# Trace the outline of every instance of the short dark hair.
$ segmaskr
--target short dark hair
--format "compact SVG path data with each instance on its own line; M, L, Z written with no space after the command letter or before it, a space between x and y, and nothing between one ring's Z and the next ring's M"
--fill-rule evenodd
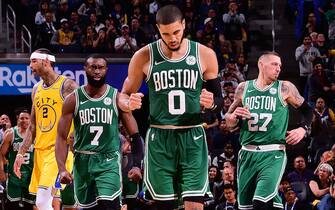
M19 107L15 109L14 112L17 117L22 113L25 113L30 114L30 110L26 107Z
M96 54L91 54L86 57L85 60L85 64L83 65L87 66L88 62L87 63L88 59L92 58L95 59L103 59L106 63L107 66L108 62L105 56L104 56L100 54L94 53Z
M163 7L159 9L156 15L156 23L159 24L167 25L175 22L183 20L183 14L179 8L175 5L170 4L170 5L163 6Z
M321 64L323 68L324 63L321 57L316 57L313 61L313 69L317 64Z
M232 189L234 191L236 191L233 185L231 184L224 184L223 189L227 189L225 190Z

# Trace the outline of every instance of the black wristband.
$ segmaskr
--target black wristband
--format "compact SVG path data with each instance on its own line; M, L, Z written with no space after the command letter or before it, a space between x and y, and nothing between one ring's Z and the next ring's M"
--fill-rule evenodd
M130 135L130 139L131 147L133 158L133 166L141 168L141 163L143 159L144 153L144 146L142 138L140 134L139 133L135 133L135 134Z

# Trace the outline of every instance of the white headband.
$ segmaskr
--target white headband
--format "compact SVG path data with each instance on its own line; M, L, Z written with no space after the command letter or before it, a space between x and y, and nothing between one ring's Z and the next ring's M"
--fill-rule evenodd
M56 61L55 58L55 56L48 54L44 54L36 52L33 52L30 57L30 60L34 59L38 59L47 60L54 62Z

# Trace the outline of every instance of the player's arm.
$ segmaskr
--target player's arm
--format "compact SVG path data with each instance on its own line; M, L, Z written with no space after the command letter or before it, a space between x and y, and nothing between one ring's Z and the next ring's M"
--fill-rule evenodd
M4 167L6 159L5 157L7 154L11 145L14 135L13 129L9 129L5 131L3 141L1 145L0 164L0 181L4 181L6 180L6 176L4 171Z
M208 109L213 112L219 112L222 110L223 104L223 99L221 87L220 82L218 76L218 63L216 55L214 51L202 45L199 45L200 59L202 63L201 65L203 69L203 76L206 81L204 84L205 89L203 89L201 94L200 97L200 104L205 107L204 108Z
M293 106L295 108L301 113L303 117L303 121L300 123L302 127L288 131L288 134L286 138L286 142L289 144L297 144L306 134L306 133L310 131L311 124L313 119L313 111L302 96L299 93L295 85L288 81L283 81L281 89L282 96L284 101L289 104Z
M236 127L239 121L239 119L249 119L250 117L250 112L248 108L246 107L241 107L243 106L242 101L243 94L245 87L246 82L241 82L238 86L235 91L234 100L230 107L225 115L226 123L228 128L233 129Z
M65 98L62 109L62 114L59 121L58 125L56 142L55 147L55 149L56 159L60 175L61 183L71 183L72 181L72 177L71 175L66 169L65 163L67 158L68 150L67 145L67 141L68 135L70 130L73 117L73 114L75 110L75 106L76 100L75 94L74 92L69 95L69 96Z
M70 79L65 79L64 83L62 87L62 94L64 98L73 92L78 86L78 84L74 81Z
M144 142L139 132L136 120L135 119L131 112L126 112L120 111L120 118L127 132L130 136L131 151L132 151L134 167L141 167L141 161L143 160L144 154Z
M128 112L140 108L142 104L141 99L144 95L140 93L136 93L139 89L142 83L144 76L145 76L144 71L145 68L148 68L150 60L149 55L149 48L150 47L146 46L137 51L134 55L130 61L128 68L128 75L123 84L123 85L119 100L120 100L119 108L123 111Z
M26 132L25 138L24 138L22 143L19 148L14 164L14 173L15 173L17 177L21 178L21 175L20 168L24 160L23 159L24 154L27 152L34 140L36 136L36 115L34 105L32 106L31 115L31 121L28 128ZM37 88L38 84L38 83L33 87L32 94L32 101L34 101L35 92Z

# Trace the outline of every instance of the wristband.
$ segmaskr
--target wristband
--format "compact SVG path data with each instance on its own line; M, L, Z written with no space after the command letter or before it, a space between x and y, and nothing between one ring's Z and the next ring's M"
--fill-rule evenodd
M17 153L16 157L19 157L23 158L25 156L21 155L23 154Z

